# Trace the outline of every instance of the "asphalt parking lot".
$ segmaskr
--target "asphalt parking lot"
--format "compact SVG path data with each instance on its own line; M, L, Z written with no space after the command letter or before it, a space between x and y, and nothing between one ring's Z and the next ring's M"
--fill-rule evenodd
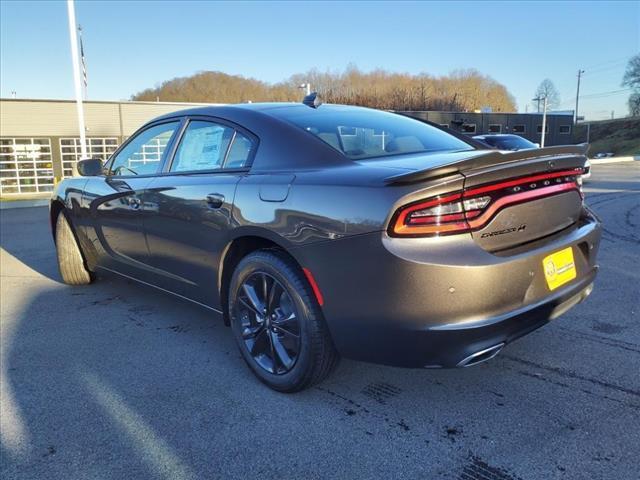
M591 298L554 322L506 347L502 354L487 364L460 370L408 370L344 361L328 381L301 394L279 395L260 384L242 362L229 329L207 311L143 286L113 277L103 277L88 287L69 287L61 284L44 207L1 210L1 478L78 479L328 478L514 479L637 479L640 444L640 162L596 166L586 187L587 201L604 221L605 231L600 253L601 271Z

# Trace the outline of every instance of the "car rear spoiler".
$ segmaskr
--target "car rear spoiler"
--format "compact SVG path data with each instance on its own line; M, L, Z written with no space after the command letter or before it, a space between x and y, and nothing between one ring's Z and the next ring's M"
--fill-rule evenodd
M408 184L446 176L457 173L462 174L471 170L502 164L527 160L542 159L549 157L585 156L589 148L588 142L576 145L556 146L537 149L523 150L505 153L498 151L483 151L476 156L432 168L392 176L385 178L385 184Z

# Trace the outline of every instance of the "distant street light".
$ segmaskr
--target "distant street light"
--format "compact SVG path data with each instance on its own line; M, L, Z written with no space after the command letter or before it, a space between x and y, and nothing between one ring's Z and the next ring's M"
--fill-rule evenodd
M547 97L541 97L539 96L531 100L536 101L539 103L542 99L543 103L543 112L542 127L540 147L544 149L545 143L546 124L547 106Z
M310 95L311 91L311 87L310 83L304 83L298 86L298 88L302 89L306 89L306 94L307 96Z

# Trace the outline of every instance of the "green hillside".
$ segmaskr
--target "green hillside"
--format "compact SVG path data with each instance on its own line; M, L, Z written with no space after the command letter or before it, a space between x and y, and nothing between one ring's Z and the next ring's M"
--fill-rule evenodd
M633 155L640 155L640 117L630 117L630 118L610 120L594 122L590 122L590 129L589 140L591 147L588 154L593 157L596 153L605 153L612 152L618 156ZM584 142L587 138L587 124L580 124L575 128L574 135L575 142Z

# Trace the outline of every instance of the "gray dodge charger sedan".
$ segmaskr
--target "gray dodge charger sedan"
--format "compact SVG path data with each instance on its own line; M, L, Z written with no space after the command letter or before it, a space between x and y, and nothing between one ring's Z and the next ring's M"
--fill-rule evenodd
M506 153L484 149L474 141L423 122L392 113L349 106L321 104L310 97L303 103L250 104L192 109L163 116L144 125L121 146L104 165L94 158L78 162L79 176L60 182L51 200L50 217L62 280L74 285L91 283L100 270L115 273L204 306L230 326L245 361L258 378L275 390L289 392L304 389L326 378L341 356L395 366L428 368L469 366L491 359L508 343L557 317L590 295L597 269L596 260L602 225L584 204L580 176L584 169L586 148L582 145Z

